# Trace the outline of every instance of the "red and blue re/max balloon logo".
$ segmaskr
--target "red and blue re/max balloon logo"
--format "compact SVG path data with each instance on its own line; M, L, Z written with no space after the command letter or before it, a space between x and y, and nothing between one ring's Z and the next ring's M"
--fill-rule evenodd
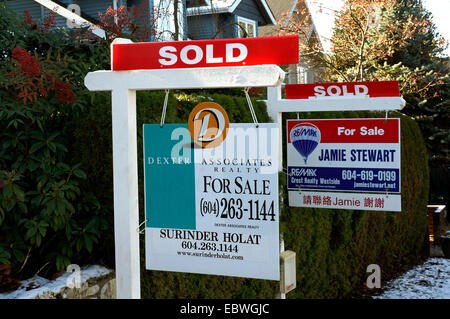
M300 123L293 127L290 133L290 139L294 147L297 151L303 158L306 164L308 157L314 150L320 142L321 138L321 133L318 127L310 123L304 122Z
M316 128L312 128L298 127L300 128L293 129L293 133L291 134L295 137L302 136L312 136L317 137L318 129Z

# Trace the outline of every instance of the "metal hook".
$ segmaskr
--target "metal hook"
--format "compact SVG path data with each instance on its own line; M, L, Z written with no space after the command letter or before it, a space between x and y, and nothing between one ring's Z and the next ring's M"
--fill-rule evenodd
M161 119L160 126L162 128L164 124L166 115L168 100L169 91L167 88L165 91L165 97L163 107Z
M145 226L141 231L141 226L150 220L147 218L138 226L137 232L138 230L139 234L144 234L145 228Z
M288 172L286 168L283 167L282 169L282 173L283 173L288 176L291 176Z
M243 89L249 106L250 112L254 122L255 123L257 128L259 127L259 123L258 122L257 117L252 104L251 99L248 93L250 88L251 87L247 87Z

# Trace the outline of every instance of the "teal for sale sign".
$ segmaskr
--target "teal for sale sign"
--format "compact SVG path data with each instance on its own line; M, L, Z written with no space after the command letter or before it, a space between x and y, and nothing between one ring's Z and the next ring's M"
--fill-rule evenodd
M145 205L146 211L147 227L170 228L195 229L195 191L193 187L193 183L195 178L195 170L193 158L193 150L189 141L189 133L187 129L187 125L177 124L166 124L162 127L159 125L144 125L144 145L145 167ZM179 144L186 143L186 145Z
M278 128L276 124L230 124L227 129L213 131L220 133L222 140L214 143L212 147L204 147L204 142L215 140L208 135L207 125L213 121L217 125L223 125L219 115L212 113L201 118L198 129L193 131L201 137L195 142L186 124L144 125L144 157L146 232L146 269L234 276L265 279L279 280L279 235L278 200Z

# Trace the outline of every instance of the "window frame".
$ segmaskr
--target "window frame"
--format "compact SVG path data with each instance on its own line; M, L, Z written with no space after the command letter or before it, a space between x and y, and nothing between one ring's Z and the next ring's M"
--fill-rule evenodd
M298 64L296 68L297 74L297 83L300 84L308 84L310 79L309 72L310 71L308 67L307 66L302 64Z
M236 21L238 25L237 28L237 34L238 38L242 38L241 33L241 29L240 24L241 22L245 24L245 29L248 35L248 25L252 24L251 25L253 26L253 36L248 36L250 37L256 37L258 36L257 31L257 26L258 28L257 21L247 18L239 16L237 16L237 20Z

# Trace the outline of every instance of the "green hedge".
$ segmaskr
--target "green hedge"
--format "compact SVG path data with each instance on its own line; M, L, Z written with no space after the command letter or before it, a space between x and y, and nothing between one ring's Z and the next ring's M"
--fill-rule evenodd
M391 114L390 117L401 117L401 164L402 212L375 212L287 207L287 198L284 196L284 208L281 212L281 230L284 234L286 248L297 252L297 289L289 294L289 298L339 298L354 294L355 290L363 289L368 275L366 271L368 265L377 264L381 267L382 277L388 276L400 266L414 263L423 256L427 238L426 221L426 210L429 180L426 148L418 126L414 120L400 114ZM307 118L350 118L383 117L382 113L355 112L325 113L308 114ZM280 178L285 189L286 179L284 175Z
M288 294L288 298L340 298L352 295L354 291L363 288L367 277L366 269L369 264L381 265L382 276L386 276L400 265L413 263L422 256L426 238L426 208L428 193L428 170L426 149L417 124L408 117L397 114L390 114L394 117L401 117L402 159L402 213L320 209L293 208L287 206L286 176L280 173L280 225L285 241L285 248L297 252L297 289ZM278 290L278 282L230 277L155 271L147 271L143 262L145 244L142 237L141 246L141 282L143 298L273 298ZM82 162L92 187L99 199L112 207L112 157L110 95L105 93L92 93L92 106L87 115L77 122L73 122L73 148L77 152L72 154L75 160ZM230 96L205 92L195 95L174 91L169 99L166 123L185 123L191 109L197 104L210 98L226 108L231 122L252 122L245 98L236 95ZM141 221L143 220L142 127L142 123L159 123L164 96L164 92L137 92L138 147ZM301 114L309 118L380 117L385 115L363 112ZM259 122L270 122L264 102L254 101ZM105 239L113 250L113 238L111 230L111 238ZM295 118L295 113L284 116Z

